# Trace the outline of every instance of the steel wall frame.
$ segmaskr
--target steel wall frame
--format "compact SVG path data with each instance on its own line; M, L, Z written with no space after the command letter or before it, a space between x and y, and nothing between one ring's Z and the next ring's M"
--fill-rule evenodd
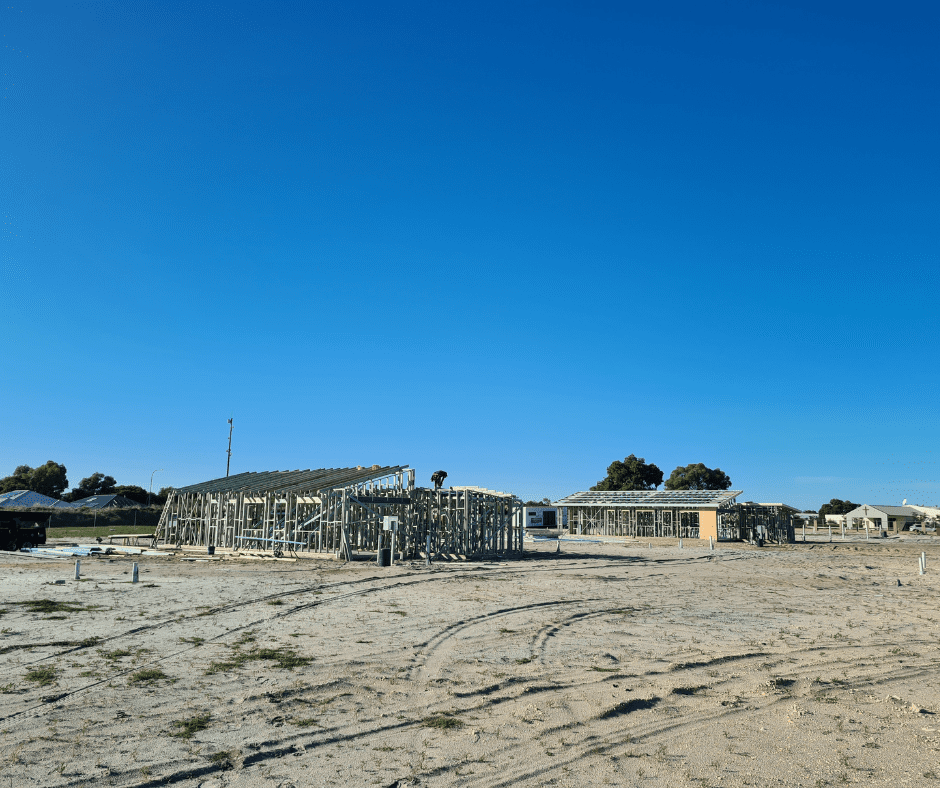
M384 468L371 475L362 469L340 469L333 474L347 483L329 486L330 472L309 472L248 474L173 491L168 498L157 529L157 541L167 544L247 550L331 553L350 559L356 552L373 553L389 544L389 536L382 531L382 516L391 515L399 517L399 529L395 537L397 554L404 559L425 556L429 535L432 556L464 557L521 553L523 549L521 503L515 496L479 488L415 489L415 471L409 468ZM365 477L348 482L347 477L356 471Z

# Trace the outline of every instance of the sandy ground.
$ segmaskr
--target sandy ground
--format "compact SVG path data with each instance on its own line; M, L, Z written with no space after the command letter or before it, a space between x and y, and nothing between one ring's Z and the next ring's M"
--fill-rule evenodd
M73 580L73 563L0 554L0 786L369 786L818 786L848 784L940 786L940 628L940 543L892 540L764 548L695 546L577 543L532 545L526 560L501 563L404 564L388 569L329 561L188 563L166 558L140 559L141 581L130 584L131 559L83 559L83 581ZM69 611L29 612L31 599L69 603ZM928 551L928 575L917 575L920 550Z

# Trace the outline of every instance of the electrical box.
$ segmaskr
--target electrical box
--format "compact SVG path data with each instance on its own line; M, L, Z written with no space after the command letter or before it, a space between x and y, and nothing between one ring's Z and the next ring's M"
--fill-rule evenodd
M396 516L383 516L383 531L397 531L399 523L399 518Z
M555 529L558 527L558 509L555 507L523 507L524 527L528 529L532 528Z

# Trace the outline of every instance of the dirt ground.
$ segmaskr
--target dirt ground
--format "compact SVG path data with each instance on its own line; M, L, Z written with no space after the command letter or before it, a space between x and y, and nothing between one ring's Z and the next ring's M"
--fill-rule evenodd
M525 560L489 563L405 564L389 568L317 560L192 563L173 558L140 559L140 583L130 584L131 558L83 559L83 579L75 582L73 563L0 553L0 786L308 786L715 786L940 785L940 544L915 540L801 544L763 549L723 545L713 552L700 545L571 542L531 544ZM920 550L927 551L928 574L918 575Z

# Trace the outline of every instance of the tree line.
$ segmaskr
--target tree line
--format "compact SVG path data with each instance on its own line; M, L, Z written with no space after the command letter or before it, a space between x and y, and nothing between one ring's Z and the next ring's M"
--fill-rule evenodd
M657 466L631 454L622 461L616 460L607 467L607 476L590 489L593 491L644 490L653 490L663 483L664 472ZM668 490L728 490L731 486L731 478L720 469L710 469L702 463L696 463L685 466L677 466L663 485Z
M51 460L42 465L34 468L27 465L19 465L10 476L0 478L0 494L17 490L29 490L59 500L73 502L95 495L107 495L118 494L144 506L148 503L148 491L137 485L118 485L114 477L97 472L81 480L77 486L68 491L67 467ZM172 488L164 487L150 496L150 504L155 505L163 505Z

